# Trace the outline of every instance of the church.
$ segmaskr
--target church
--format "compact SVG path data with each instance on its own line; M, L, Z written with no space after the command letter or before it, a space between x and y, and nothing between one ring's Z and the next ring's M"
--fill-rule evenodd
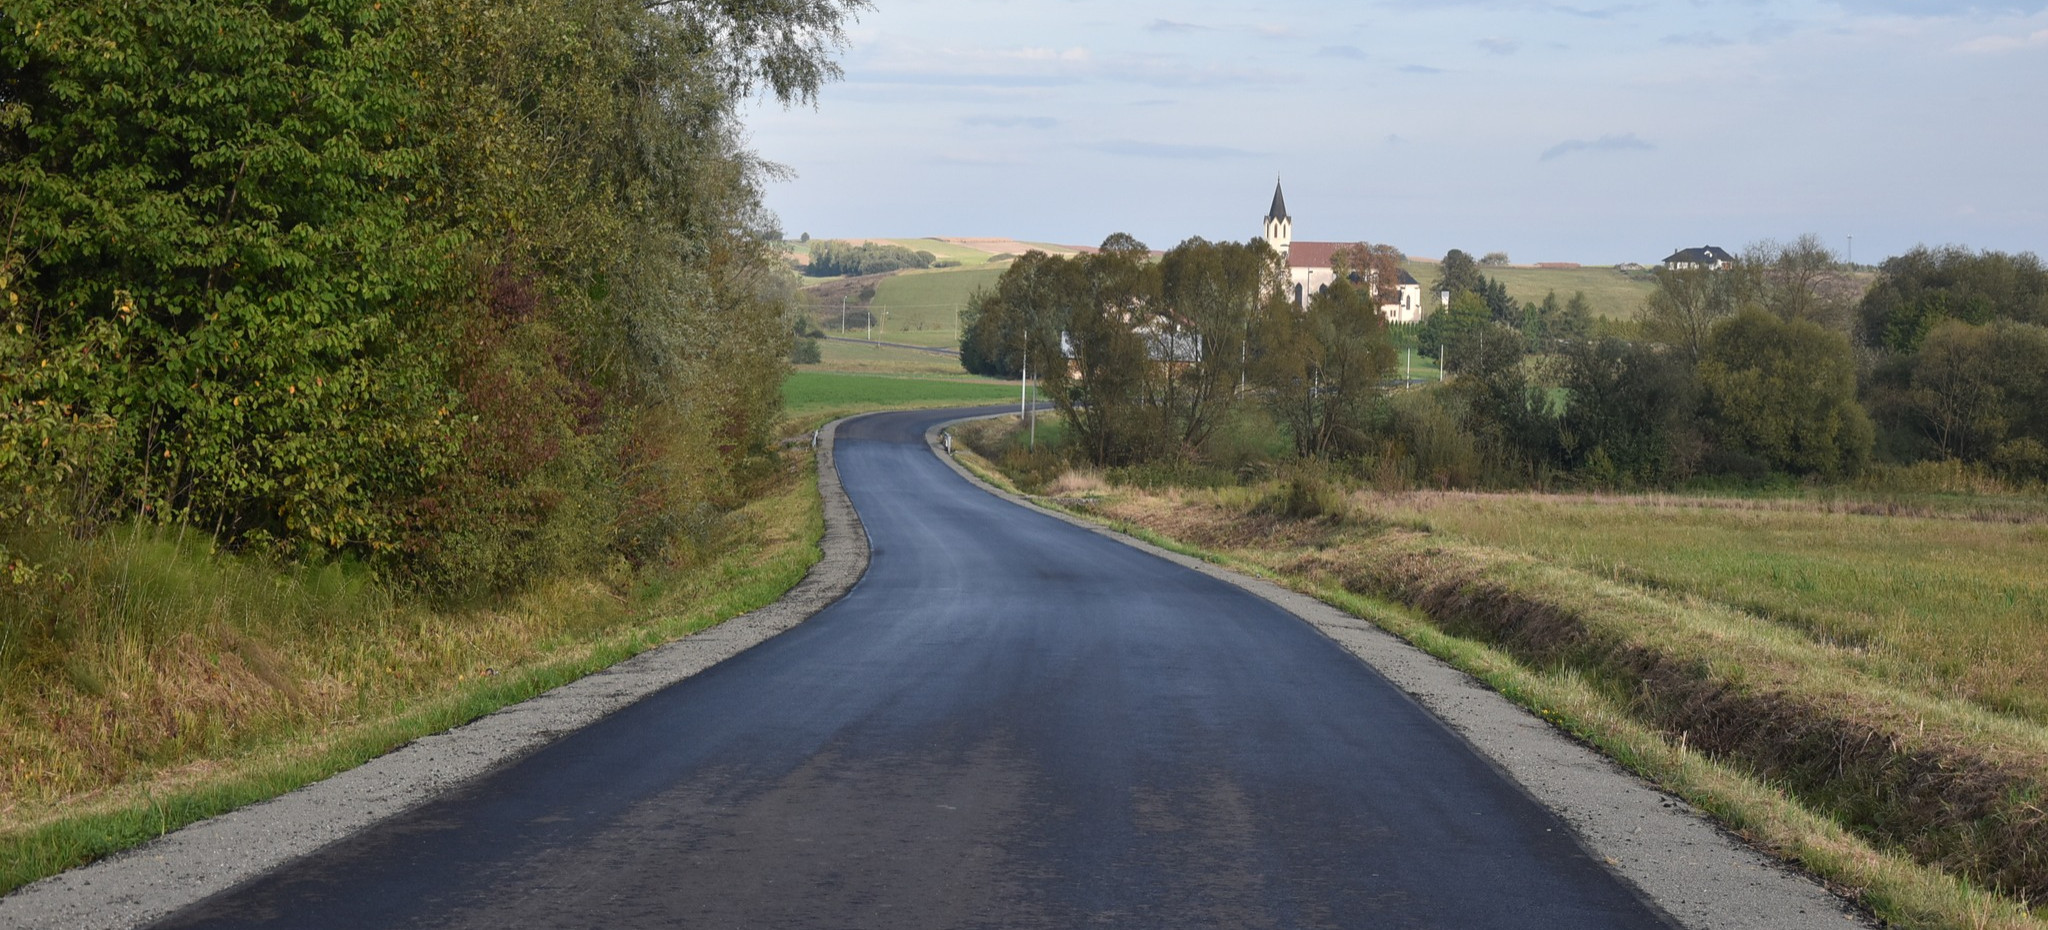
M1293 241L1292 222L1287 212L1281 185L1277 180L1275 190L1263 228L1263 238L1282 258L1288 272L1290 296L1298 307L1305 307L1310 296L1321 291L1337 278L1330 264L1336 251L1354 243L1346 242ZM1381 311L1389 323L1419 323L1423 319L1420 284L1404 270L1399 273L1398 302L1381 305Z

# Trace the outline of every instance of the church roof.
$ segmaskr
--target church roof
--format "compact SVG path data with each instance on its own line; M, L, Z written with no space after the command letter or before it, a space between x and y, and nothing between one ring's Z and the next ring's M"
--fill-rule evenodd
M1315 268L1327 270L1336 251L1351 243L1303 241L1293 241L1288 249L1287 258L1288 266L1292 268Z
M1280 182L1276 180L1276 186L1271 206L1267 215L1267 219L1283 219L1288 218L1281 187Z

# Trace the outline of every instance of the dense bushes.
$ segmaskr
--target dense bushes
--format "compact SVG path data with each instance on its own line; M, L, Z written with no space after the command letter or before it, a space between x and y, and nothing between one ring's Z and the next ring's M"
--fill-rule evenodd
M211 0L89 5L23 0L0 11L0 315L0 531L38 520L86 525L131 516L189 523L232 543L300 557L349 552L446 593L507 587L538 571L665 558L688 546L690 514L730 504L767 437L790 344L756 187L757 162L738 145L737 103L758 88L803 101L833 72L826 52L850 3L643 4L634 0L310 0L282 5Z
M909 268L920 269L934 267L935 255L925 251L914 251L902 246L888 243L851 243L836 239L810 242L809 261L804 267L805 274L818 277L879 274Z

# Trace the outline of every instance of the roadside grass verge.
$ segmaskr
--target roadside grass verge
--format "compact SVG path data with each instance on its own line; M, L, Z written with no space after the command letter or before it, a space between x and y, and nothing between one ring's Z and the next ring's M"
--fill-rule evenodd
M1368 506L1384 519L1493 548L1540 556L1546 562L1608 580L1730 607L1796 631L1815 642L1837 646L1841 663L1880 682L2048 725L2048 571L2048 517L2036 524L2025 505L2002 513L1979 506L1972 517L1925 508L1912 515L1870 516L1842 500L1743 501L1665 497L1486 495L1419 493L1387 496Z
M175 532L129 532L78 543L67 559L80 600L64 606L75 617L111 618L95 627L77 618L59 632L71 654L62 663L20 662L8 668L0 708L0 892L125 849L189 823L272 797L352 767L419 737L447 729L766 604L798 582L817 558L823 518L808 456L792 455L768 492L727 519L725 543L697 562L659 571L557 580L491 606L441 611L405 603L341 567L288 573L178 541Z
M1916 564L1914 539L1867 551L1866 560L1923 574L1924 599L1889 613L1851 599L1832 583L1811 586L1782 570L1776 584L1845 623L1860 613L1874 617L1854 643L1827 634L1827 623L1798 622L1720 599L1739 589L1767 601L1749 582L1755 566L1732 557L1715 562L1683 544L1698 533L1715 545L1848 561L1893 518L1829 511L1830 502L1699 505L1734 520L1733 528L1708 532L1670 514L1695 504L1630 502L1634 518L1548 510L1566 505L1514 495L1481 496L1483 509L1452 495L1352 495L1342 503L1318 502L1316 518L1287 518L1285 481L1208 490L1169 487L1146 491L1084 473L1020 486L1097 488L1078 512L1170 548L1271 578L1366 618L1480 678L1547 720L1705 810L1760 847L1815 873L1892 924L1909 927L2042 927L2044 915L2029 909L2048 893L2048 727L1957 685L1968 675L1926 675L1932 655L1984 658L1986 635L2029 649L2023 611L1987 623L1990 634L1920 614L1943 603L1942 587L1977 583ZM2040 558L2035 524L1951 518L1937 526L1912 528L1923 548L1961 526L1961 540L1990 525L2016 535L1985 540L1986 551L2010 545L2013 565ZM1817 520L1868 521L1831 548ZM1786 527L1743 534L1743 520L1781 520ZM1987 561L1966 545L1945 557L1959 562ZM1630 571L1613 570L1617 556L1627 556Z

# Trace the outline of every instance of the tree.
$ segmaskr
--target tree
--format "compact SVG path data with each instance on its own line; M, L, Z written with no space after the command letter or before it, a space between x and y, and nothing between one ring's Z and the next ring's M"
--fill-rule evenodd
M650 7L638 0L444 0L426 5L344 0L291 4L182 0L116 5L17 0L0 13L0 276L9 279L9 374L25 359L77 360L64 379L0 383L0 403L71 410L93 425L106 518L178 519L217 530L226 543L311 558L342 550L447 592L517 584L543 569L659 559L689 508L730 505L774 426L789 346L780 265L765 240L777 224L758 199L765 167L740 145L739 106L760 87L787 103L808 101L836 68L825 56L855 2L739 0Z
M1951 320L1934 327L1911 360L1908 401L1926 437L1943 457L1976 462L1992 461L2007 444L2019 439L2048 444L2048 327L2001 320L1982 326Z
M1831 478L1856 473L1868 460L1874 440L1873 425L1856 399L1856 369L1848 338L1805 320L1782 320L1754 306L1714 325L1706 343L1698 370L1714 440L1724 449L1753 455L1776 469Z
M1952 245L1938 249L1917 247L1906 254L1887 259L1880 265L1878 278L1856 308L1858 337L1863 344L1899 353L1912 353L1940 322L1950 319L1981 325L1997 318L2048 326L2048 269L2032 253L2012 254L1990 251L1979 253Z
M1247 356L1250 327L1265 299L1279 292L1267 273L1274 254L1260 239L1245 244L1212 243L1195 236L1165 253L1160 262L1161 302L1145 328L1152 338L1149 401L1161 407L1173 441L1184 448L1200 447L1235 403Z
M1373 406L1395 364L1395 353L1382 315L1370 294L1341 277L1327 289L1311 297L1306 311L1297 311L1285 300L1267 300L1258 338L1263 348L1256 369L1256 380L1271 411L1291 435L1300 456L1324 457L1362 450L1367 442L1367 432Z
M994 289L978 289L970 298L964 312L961 340L963 368L972 373L1015 379L1023 373L1027 352L1033 338L1044 339L1043 326L1064 326L1063 310L1071 299L1068 294L1070 269L1066 259L1033 249L1014 261L998 280ZM1033 355L1033 371L1040 362Z
M804 267L804 274L815 277L881 274L907 268L929 268L937 259L929 251L913 251L903 246L886 243L851 243L839 240L827 240L811 244L810 260Z
M1481 275L1476 264L1468 253L1452 248L1442 259L1438 277L1431 290L1437 292L1450 292L1453 296L1462 291L1478 291L1482 285Z
M1118 465L1147 460L1162 450L1166 431L1159 409L1145 404L1150 361L1147 334L1142 331L1148 312L1160 300L1158 267L1149 262L1147 246L1125 233L1116 233L1106 239L1097 254L1050 260L1030 298L1029 340L1032 370L1042 372L1042 386L1067 423L1077 443L1089 460L1100 465Z
M1405 254L1392 245L1360 242L1338 248L1332 255L1332 269L1337 276L1368 292L1367 297L1381 305L1399 302L1400 264Z
M1654 271L1656 289L1646 301L1638 316L1644 338L1670 346L1691 363L1702 358L1710 331L1717 322L1733 315L1738 308L1737 277L1725 272L1701 268L1678 270L1659 268Z
M1558 446L1562 464L1605 483L1652 484L1683 475L1690 467L1698 389L1693 372L1683 361L1652 346L1609 337L1597 340L1577 340L1564 343L1561 386L1565 393L1564 409L1558 420Z
M1502 251L1494 251L1485 254L1479 261L1480 265L1492 267L1508 266L1510 261L1508 254Z
M1523 313L1520 305L1507 291L1504 284L1488 277L1482 277L1477 292L1487 306L1489 317L1493 322L1519 328L1522 322Z
M1444 363L1446 371L1457 370L1456 366L1463 365L1463 358L1454 356L1446 360L1445 347L1453 345L1466 334L1490 323L1491 314L1481 294L1468 290L1460 290L1454 295L1449 306L1432 314L1425 320L1417 337L1417 348L1423 355L1434 358Z
M1486 321L1458 335L1449 348L1459 374L1449 387L1465 400L1465 426L1492 453L1497 462L1537 467L1555 458L1556 433L1552 425L1548 392L1530 381L1521 334L1509 326Z
M1856 298L1856 285L1842 270L1841 261L1813 234L1805 234L1788 244L1765 239L1746 248L1736 270L1741 275L1744 297L1783 319L1805 319L1830 329L1846 330Z

